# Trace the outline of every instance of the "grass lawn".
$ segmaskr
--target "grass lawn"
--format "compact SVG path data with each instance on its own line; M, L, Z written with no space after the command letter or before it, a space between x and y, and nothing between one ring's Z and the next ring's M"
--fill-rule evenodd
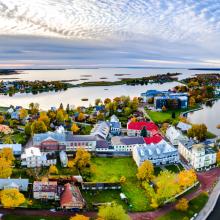
M3 220L67 220L70 218L66 217L52 217L36 216L21 216L10 214L6 215L3 218Z
M181 220L185 217L188 217L189 220L195 213L199 213L199 212L205 205L208 200L208 195L205 193L201 193L200 195L193 199L189 202L189 208L186 212L176 211L178 210L173 210L165 215L158 218L156 219L159 220Z
M95 157L97 158L92 158L92 163L95 168L95 172L92 177L92 182L116 182L120 180L121 176L126 176L126 182L122 186L122 191L128 198L129 202L132 206L132 211L144 211L150 209L149 205L144 189L142 189L138 180L136 176L137 171L137 167L135 163L131 157L121 158L101 158ZM102 197L106 199L100 199L101 202L111 202L116 195L107 192L107 195ZM119 191L117 194L119 199ZM105 194L105 191L102 193Z
M207 130L206 138L208 139L212 139L218 137L216 135L208 131Z
M180 171L184 170L183 166L181 164L177 164L175 165L169 165L165 166L165 170L166 169L175 173L179 173Z

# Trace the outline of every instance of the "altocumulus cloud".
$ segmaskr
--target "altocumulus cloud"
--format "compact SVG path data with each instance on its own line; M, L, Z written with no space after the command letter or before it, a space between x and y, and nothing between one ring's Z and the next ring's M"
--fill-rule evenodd
M118 66L136 65L151 66L195 66L202 65L207 66L211 65L216 66L220 65L218 58L220 55L220 18L220 0L214 0L199 1L189 0L117 0L30 0L0 0L0 46L1 52L0 57L1 63L7 64L16 63L19 65L34 65L39 66L54 65L79 66L83 65Z

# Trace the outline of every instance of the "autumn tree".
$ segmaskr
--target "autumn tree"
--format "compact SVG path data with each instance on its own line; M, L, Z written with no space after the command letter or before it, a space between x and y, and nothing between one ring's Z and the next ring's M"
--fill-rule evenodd
M1 159L0 157L0 178L7 178L11 176L12 172L12 168L11 161L7 161L3 156Z
M185 198L183 198L179 200L175 207L176 210L183 211L184 212L185 210L186 212L189 206L189 204L187 203L189 203L187 199Z
M5 189L0 192L0 196L1 204L6 208L10 208L17 207L25 202L25 198L23 194L18 191L17 189Z
M44 123L48 128L50 124L50 119L47 114L46 112L41 112L40 114L40 118L39 116L38 121L42 122L40 121L44 122Z
M28 111L26 109L22 108L19 110L19 115L20 119L23 119L27 117L28 115Z
M3 115L0 115L0 123L1 125L4 121L5 120Z
M189 106L191 107L195 107L196 103L195 98L194 97L190 97L189 102Z
M26 124L25 127L24 131L27 136L31 136L32 133L31 124L30 122Z
M90 165L91 154L83 148L78 148L76 152L76 155L74 159L74 163L77 169L78 168L80 170L81 170L86 167Z
M181 186L179 187L186 188L192 186L197 180L197 176L195 171L192 169L188 170L184 170L179 172L178 177L178 184Z
M76 215L72 217L71 216L69 220L89 220L90 218L83 215L76 214Z
M162 109L163 112L166 112L167 110L166 106L163 106Z
M73 123L71 129L72 132L75 133L79 133L77 132L81 129L76 125L78 124Z
M65 118L64 112L63 109L59 109L57 112L56 119L59 124L62 124L64 122Z
M205 124L193 124L191 128L187 131L187 135L190 137L194 138L195 137L200 141L205 140L207 133L207 128Z
M47 127L43 121L34 121L31 126L32 135L33 134L39 133L43 133L47 132Z
M5 158L6 161L11 163L12 164L15 159L14 155L13 154L13 150L10 148L3 148L0 152L0 158Z
M104 103L105 105L109 103L111 103L111 99L110 98L106 98L104 101Z
M216 155L216 160L218 167L220 164L220 150L219 150Z
M154 174L154 168L152 163L150 162L152 161L147 160L145 161L144 161L138 169L137 178L142 181L148 181L152 179Z
M120 205L115 204L117 203L113 203L109 205L106 205L100 206L98 213L98 217L103 219L106 220L130 220L130 218L125 212L122 206Z
M3 140L3 143L6 144L13 144L13 140L12 140L11 136L7 135L9 136L5 136Z
M84 113L80 112L77 118L78 121L82 121L86 118L85 117Z
M56 166L55 165L51 165L49 169L49 174L58 174L58 170Z
M125 176L121 176L120 181L121 184L124 184L126 181L126 177Z
M36 115L39 111L39 104L37 103L30 103L29 106L30 113L33 115Z

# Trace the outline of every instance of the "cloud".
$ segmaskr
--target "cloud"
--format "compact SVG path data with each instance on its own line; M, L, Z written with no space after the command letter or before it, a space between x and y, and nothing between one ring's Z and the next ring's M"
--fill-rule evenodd
M0 33L1 37L0 48L3 53L0 54L2 62L12 60L29 60L37 65L42 62L53 63L53 59L67 65L80 65L84 62L91 64L129 64L145 65L146 63L154 65L185 65L189 63L201 64L203 60L214 60L219 56L220 42L220 2L216 0L197 1L191 0L162 0L158 1L152 0L121 0L119 1L111 0L38 0L30 1L24 0L0 0Z

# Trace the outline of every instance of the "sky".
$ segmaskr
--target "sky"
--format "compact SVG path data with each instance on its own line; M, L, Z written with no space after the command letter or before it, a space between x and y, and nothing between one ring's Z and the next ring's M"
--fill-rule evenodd
M135 66L158 67L220 67L220 0L214 0L0 0L0 68L60 68L83 67L116 67Z

